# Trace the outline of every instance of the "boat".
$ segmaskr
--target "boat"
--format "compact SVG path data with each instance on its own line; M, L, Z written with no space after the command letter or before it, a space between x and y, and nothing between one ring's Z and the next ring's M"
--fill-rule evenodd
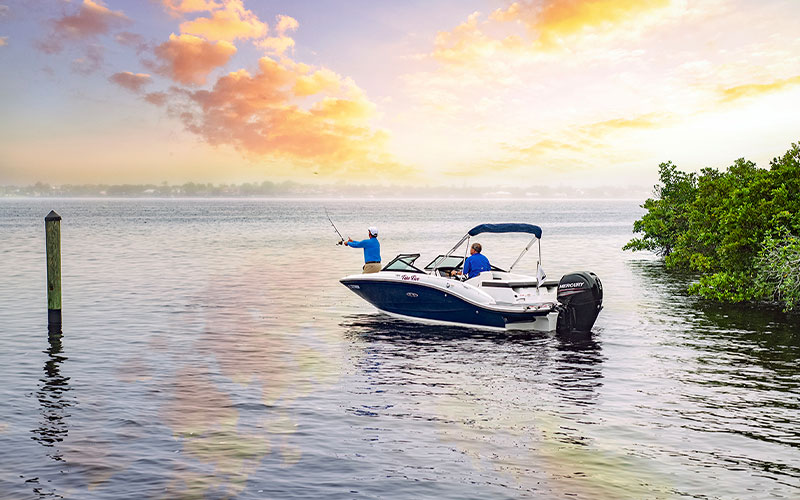
M504 223L500 224L481 224L469 230L461 240L447 252L438 256L422 268L416 265L419 253L400 253L377 273L350 275L339 280L343 285L384 313L397 318L426 323L455 325L495 330L528 330L544 332L590 332L602 307L603 290L601 281L594 273L586 271L573 272L562 276L560 280L547 280L541 264L541 226L524 223ZM464 243L468 249L470 238L484 233L522 233L533 235L516 260L505 270L492 265L491 269L469 279L451 273L462 269L466 257L455 253ZM539 253L536 276L517 274L513 269L534 244L538 244Z

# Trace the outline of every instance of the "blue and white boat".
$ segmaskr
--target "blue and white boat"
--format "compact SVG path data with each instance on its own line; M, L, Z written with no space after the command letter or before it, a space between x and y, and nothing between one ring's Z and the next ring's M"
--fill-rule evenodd
M368 302L386 314L408 320L438 324L448 324L499 330L568 331L590 331L602 307L602 284L593 272L576 272L565 275L558 281L546 281L541 265L541 243L542 229L536 225L521 223L482 224L473 228L448 252L439 256L421 269L415 264L420 254L400 254L392 260L378 273L353 275L343 278L339 281ZM470 238L483 233L527 233L533 237L507 271L496 267L464 281L451 275L451 271L461 271L465 258L454 253L464 244L469 245ZM513 273L513 269L533 245L538 243L537 277Z

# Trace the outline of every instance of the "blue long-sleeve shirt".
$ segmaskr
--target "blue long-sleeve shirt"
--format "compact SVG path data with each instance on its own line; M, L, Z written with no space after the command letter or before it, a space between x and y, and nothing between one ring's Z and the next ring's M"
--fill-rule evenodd
M353 241L346 244L349 246L355 248L363 248L365 262L381 262L380 249L380 244L377 238L369 238L361 241Z
M482 272L491 270L490 263L486 257L479 253L475 253L465 260L463 268L463 272L467 277L469 279L479 275Z

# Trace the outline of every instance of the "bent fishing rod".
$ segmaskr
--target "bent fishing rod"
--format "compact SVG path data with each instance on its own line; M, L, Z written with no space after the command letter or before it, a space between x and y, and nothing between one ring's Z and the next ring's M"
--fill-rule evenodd
M343 244L345 240L341 233L340 233L331 219L326 208L324 208L325 213L331 225L340 238L340 240L337 244L337 245L341 245Z

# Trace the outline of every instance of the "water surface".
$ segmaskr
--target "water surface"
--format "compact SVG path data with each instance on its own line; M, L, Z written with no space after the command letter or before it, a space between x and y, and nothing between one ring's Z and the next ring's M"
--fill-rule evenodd
M3 199L0 208L0 498L116 499L121 498L565 498L601 499L682 498L800 498L800 335L794 319L772 310L715 306L684 295L688 278L668 274L653 256L620 251L642 210L632 201L387 201ZM340 277L361 270L361 251L337 246L324 206L347 237L364 238L368 224L380 227L384 263L399 252L420 252L425 264L478 223L520 221L543 226L543 264L551 278L581 268L598 273L605 286L605 306L591 335L501 334L458 328L422 326L386 318L338 283ZM62 215L64 336L47 338L43 217L53 208ZM512 263L526 238L488 234L479 238L486 255L499 267ZM527 258L518 269L535 272L535 258Z

